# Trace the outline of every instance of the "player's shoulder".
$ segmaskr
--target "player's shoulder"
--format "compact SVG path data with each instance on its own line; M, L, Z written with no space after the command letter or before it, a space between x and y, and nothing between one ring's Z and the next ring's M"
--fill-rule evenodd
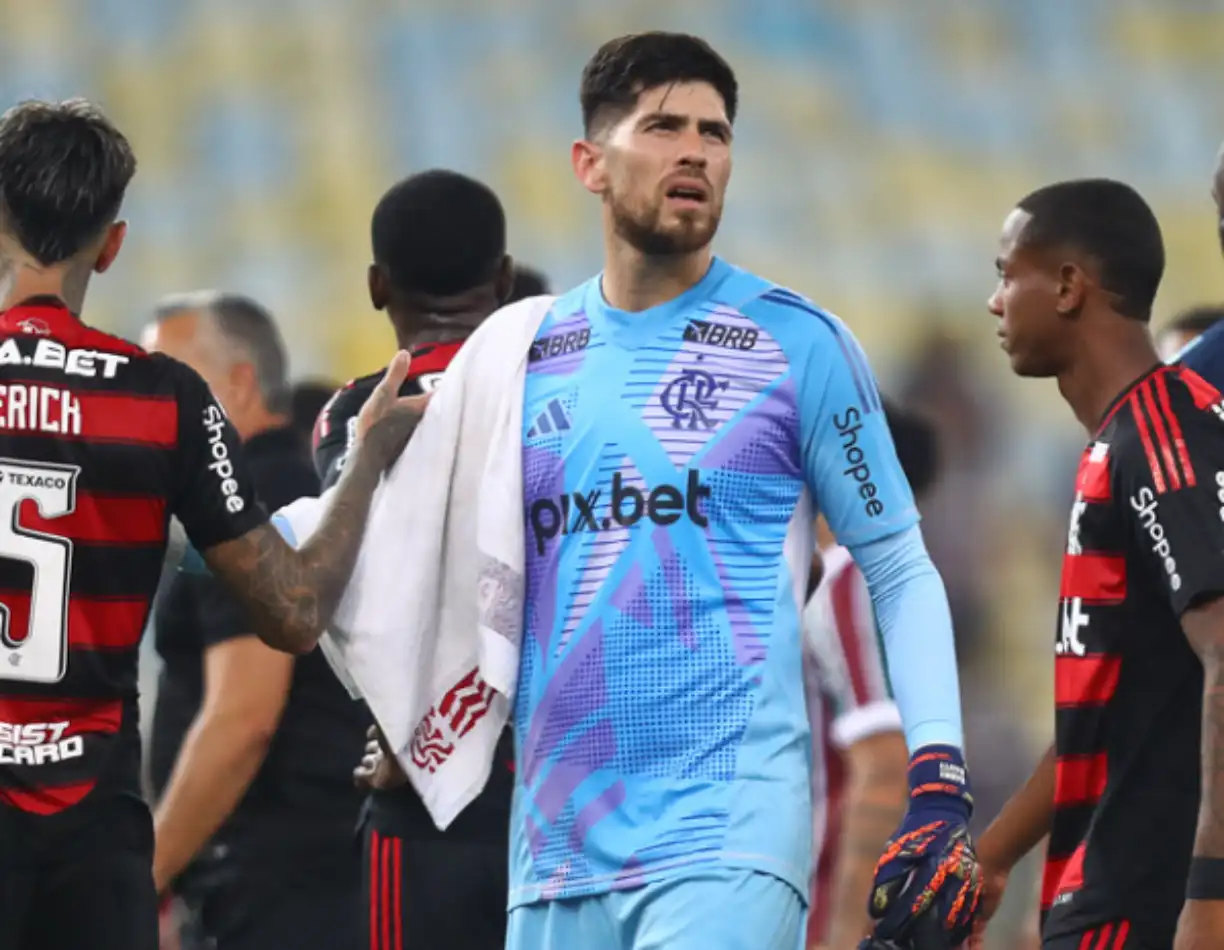
M1191 341L1168 362L1178 364L1196 373L1213 386L1224 389L1224 321L1211 327Z
M740 268L732 266L727 276L719 283L714 296L717 303L757 321L827 337L852 337L851 332L840 318L808 297L792 289Z
M337 390L325 404L320 412L319 419L334 424L359 413L362 406L385 375L387 370L383 368L375 372L350 380Z
M81 332L79 345L95 350L129 358L138 361L150 360L157 354L152 354L136 343L119 336L90 325L82 324Z
M1224 397L1218 389L1186 366L1175 364L1157 369L1134 384L1116 403L1089 454L1089 461L1109 456L1114 473L1122 476L1137 475L1158 484L1173 487L1195 481L1194 466L1206 451L1214 461L1224 459Z
M801 293L736 267L720 284L714 296L707 320L713 324L741 318L750 321L766 338L772 340L792 364L802 363L811 368L831 366L835 360L851 361L856 367L867 362L852 331L837 315Z

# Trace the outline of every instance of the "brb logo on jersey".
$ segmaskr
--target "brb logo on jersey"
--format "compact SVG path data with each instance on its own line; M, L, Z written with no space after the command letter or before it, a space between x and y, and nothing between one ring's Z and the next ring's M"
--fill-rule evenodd
M725 391L729 385L729 380L717 378L703 369L686 369L667 385L660 397L661 406L671 416L673 428L697 429L699 425L708 430L714 428L716 422L709 416L719 405L717 393Z
M558 536L584 532L596 533L617 528L630 528L644 519L655 525L664 526L672 525L685 516L697 527L704 528L710 523L701 503L712 495L710 487L702 483L698 470L688 469L685 487L663 484L645 492L625 483L620 471L613 475L610 495L605 509L602 489L564 494L557 498L538 499L529 506L528 521L536 543L537 554L543 556L548 541Z

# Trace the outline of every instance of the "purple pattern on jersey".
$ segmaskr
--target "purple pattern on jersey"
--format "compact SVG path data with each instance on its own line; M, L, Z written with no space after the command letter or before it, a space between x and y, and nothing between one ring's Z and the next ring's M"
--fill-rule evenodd
M702 467L722 469L752 475L777 475L798 479L802 477L798 443L794 436L798 426L797 398L793 379L789 376L751 407L750 412L723 430L719 439L711 445L698 462Z
M653 628L655 625L654 604L648 593L642 568L639 563L634 563L617 589L612 593L611 604L640 626Z
M672 544L669 534L664 528L657 528L652 534L652 542L663 566L662 573L667 586L667 598L675 612L675 620L681 642L690 649L699 645L693 617L694 592L688 588L680 557ZM643 598L649 598L650 592L644 587L642 593Z
M554 627L554 617L556 609L558 567L560 548L555 545L547 547L542 556L535 544L528 543L526 547L526 570L528 589L533 592L529 605L535 616L527 619L532 630L539 631L541 637L540 648L547 653L548 639ZM542 448L523 447L523 469L525 510L529 509L533 500L541 498L555 498L564 493L564 471L558 453Z
M547 328L533 341L531 357L528 364L528 372L532 374L565 375L570 374L581 368L589 342L590 324L585 312L580 312L548 324ZM548 355L553 348L557 350L556 355ZM588 338L584 342L581 335L585 332ZM572 338L571 333L580 335Z
M602 491L596 502L598 513L597 520L600 530L583 533L581 541L580 566L573 587L566 595L569 607L559 640L555 649L558 654L565 648L605 585L613 568L622 555L630 540L630 530L605 515L610 509L611 500L607 491ZM616 446L608 446L600 465L601 470L622 473L623 485L646 491L645 481L630 459L624 457Z
M762 390L786 371L788 364L780 346L754 322L734 311L724 308L703 311L727 327L757 332L756 340L751 350L726 349L689 340L682 342L661 371L654 388L639 407L643 418L678 470L687 467L695 455L720 433L723 426L757 398Z
M601 621L596 621L552 671L543 694L531 717L531 723L526 735L521 738L524 780L529 785L535 785L540 777L540 771L568 738L572 730L603 707L608 699L604 668L604 629ZM550 659L543 657L538 661L548 665Z

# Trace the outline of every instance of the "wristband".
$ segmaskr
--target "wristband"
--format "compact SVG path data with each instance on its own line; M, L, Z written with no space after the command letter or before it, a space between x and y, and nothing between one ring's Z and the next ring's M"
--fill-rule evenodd
M1186 897L1191 900L1224 900L1224 858L1215 858L1194 856L1191 861L1187 882Z
M923 747L916 751L911 759L908 772L911 800L929 796L959 800L968 811L972 811L973 799L963 758L959 750L951 746L932 745Z

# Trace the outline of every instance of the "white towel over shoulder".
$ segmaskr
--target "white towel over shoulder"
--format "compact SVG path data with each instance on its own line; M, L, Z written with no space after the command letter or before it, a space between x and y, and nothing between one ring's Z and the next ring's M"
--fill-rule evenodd
M524 596L524 541L521 426L524 381L530 345L555 297L535 297L510 305L490 317L467 342L445 374L415 435L375 496L359 561L323 647L330 663L353 694L363 697L438 827L443 829L480 793L489 777L495 745L506 723L517 679ZM303 541L315 530L324 508L324 499L301 500L278 512L275 520L291 540Z

